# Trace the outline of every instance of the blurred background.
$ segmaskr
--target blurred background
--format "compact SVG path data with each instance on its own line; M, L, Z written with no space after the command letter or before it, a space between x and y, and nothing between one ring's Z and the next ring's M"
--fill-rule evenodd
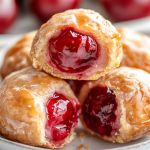
M150 33L150 0L0 0L0 34L20 34L33 30L38 29L42 23L46 22L53 14L69 9L78 8L87 8L92 9L99 12L106 18L113 22L116 26L122 26L129 27L135 30L141 31L146 33Z

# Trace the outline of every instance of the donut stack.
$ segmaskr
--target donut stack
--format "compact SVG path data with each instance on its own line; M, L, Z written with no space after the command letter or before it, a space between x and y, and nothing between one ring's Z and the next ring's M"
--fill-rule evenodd
M140 138L149 133L150 129L150 75L146 72L150 66L146 60L150 60L150 48L149 44L141 44L146 40L142 40L144 36L148 42L150 38L123 28L116 30L114 26L108 21L104 19L101 15L91 10L81 9L73 9L55 15L44 24L40 28L37 32L28 33L23 37L11 48L6 53L1 70L1 74L4 79L0 85L0 132L3 136L12 140L31 145L49 148L60 148L71 142L75 134L74 129L77 125L79 115L84 128L88 132L105 140L118 143L123 143ZM140 37L134 39L136 36ZM129 35L132 32L132 36Z

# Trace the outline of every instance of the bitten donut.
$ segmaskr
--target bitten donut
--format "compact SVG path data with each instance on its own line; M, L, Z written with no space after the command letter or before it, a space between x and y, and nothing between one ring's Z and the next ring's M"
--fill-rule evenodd
M113 142L121 143L125 143L142 137L145 135L150 133L150 78L150 74L142 70L138 69L134 69L126 67L121 67L110 72L105 76L102 77L98 80L94 82L89 82L85 84L81 90L79 97L82 107L82 113L81 120L86 130L90 132L91 134L96 135L102 139Z
M47 23L43 24L37 33L34 39L32 46L31 55L33 62L33 66L39 70L43 70L52 75L61 78L67 79L90 80L94 80L98 79L102 75L103 75L110 70L115 68L119 66L122 56L122 46L120 40L120 35L110 22L106 20L100 15L92 10L80 9L73 9L75 10L70 10L54 15Z
M68 84L64 81L60 79L50 76L45 73L37 71L31 68L25 68L25 69L15 72L6 77L3 81L0 86L0 134L9 139L23 143L35 146L50 148L59 148L68 143L71 142L75 134L73 129L76 127L80 111L80 107L79 103L77 99L74 95Z
M5 56L4 59L1 69L1 74L3 78L9 74L13 72L24 68L32 65L31 59L29 55L30 53L32 42L36 32L34 31L26 34L22 37L7 51Z
M150 37L149 37L143 34L139 33L138 33L129 29L124 28L120 28L117 30L121 33L122 37L123 50L124 54L123 59L121 65L122 66L127 66L142 69L150 73Z

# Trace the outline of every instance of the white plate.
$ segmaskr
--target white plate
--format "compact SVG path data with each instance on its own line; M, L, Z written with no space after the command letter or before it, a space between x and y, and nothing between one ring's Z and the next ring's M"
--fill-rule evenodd
M146 150L150 149L150 136L148 139L148 137L125 144L114 144L103 141L86 133L84 133L84 137L80 134L84 132L82 127L79 123L79 127L76 129L77 135L77 136L74 141L66 146L63 150L78 150L80 146L81 149L80 150L117 150L127 150L125 149L132 150ZM0 137L0 150L44 150L43 148L39 148L22 144L15 142L13 142L2 137ZM1 64L5 53L8 47L9 47L16 41L19 36L15 36L11 35L11 36L0 37L0 64ZM82 146L83 144L85 147L86 148L81 148Z

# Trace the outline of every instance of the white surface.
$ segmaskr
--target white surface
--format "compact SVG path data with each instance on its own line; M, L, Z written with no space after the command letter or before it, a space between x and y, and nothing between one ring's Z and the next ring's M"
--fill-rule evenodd
M142 32L150 35L150 17L145 17L145 18L133 20L131 21L122 22L118 23L115 24L116 27L121 27L119 26L123 27L121 26L126 27L127 27L133 30Z
M143 138L139 140L135 141L125 144L114 144L103 141L97 138L87 134L86 133L84 138L81 138L80 134L83 132L82 126L80 124L76 131L77 132L77 136L74 141L66 146L63 150L78 150L78 147L82 144L87 145L89 149L85 148L79 150L127 150L125 149L132 150L149 150L150 148L150 137ZM0 137L0 150L32 150L30 149L37 150L45 150L42 148L38 148L21 144L4 139L6 138ZM8 47L9 47L17 40L19 36L14 36L13 35L6 37L8 36L2 37L0 39L0 43L0 63L0 65L2 61L5 53Z

